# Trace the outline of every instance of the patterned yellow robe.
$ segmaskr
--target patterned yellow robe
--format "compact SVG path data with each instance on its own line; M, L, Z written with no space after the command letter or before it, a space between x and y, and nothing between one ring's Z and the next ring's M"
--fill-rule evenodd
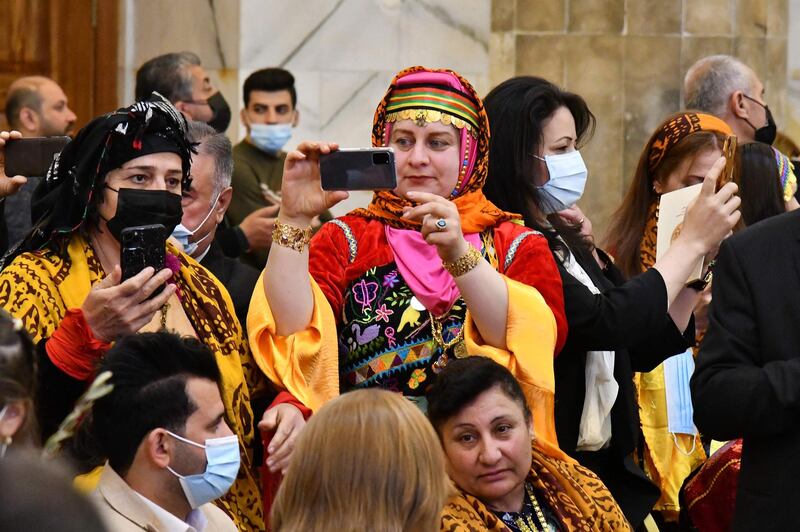
M253 462L254 424L251 399L268 392L269 384L255 365L229 295L218 280L189 256L168 245L168 250L180 258L181 268L176 281L183 295L182 306L198 337L215 355L222 377L221 394L226 410L226 420L240 440L242 466L237 479L227 495L216 503L231 516L241 530L264 530L264 520L257 467ZM0 274L0 306L23 322L25 328L37 343L52 336L69 308L80 308L93 285L105 276L101 263L84 237L75 232L69 240L66 258L49 249L21 254Z

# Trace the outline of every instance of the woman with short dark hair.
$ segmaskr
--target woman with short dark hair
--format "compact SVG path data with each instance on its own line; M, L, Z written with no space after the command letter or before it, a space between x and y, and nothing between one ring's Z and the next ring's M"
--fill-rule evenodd
M571 459L554 457L538 447L531 422L531 411L519 384L508 370L488 358L476 356L452 361L440 374L428 393L429 408L428 416L440 438L448 463L448 471L460 490L450 500L443 512L440 530L491 530L495 531L562 530L587 530L610 531L629 530L629 524L606 487L591 471L579 465Z

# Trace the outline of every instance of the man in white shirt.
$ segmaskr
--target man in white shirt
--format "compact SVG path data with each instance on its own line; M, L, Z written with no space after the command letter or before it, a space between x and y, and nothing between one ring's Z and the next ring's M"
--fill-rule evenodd
M113 392L95 401L93 408L93 431L108 460L93 497L110 531L143 530L170 532L237 531L230 517L210 503L227 492L239 471L239 442L224 419L224 407L219 391L220 373L212 353L197 340L160 332L132 335L119 340L102 361L99 371L112 371Z

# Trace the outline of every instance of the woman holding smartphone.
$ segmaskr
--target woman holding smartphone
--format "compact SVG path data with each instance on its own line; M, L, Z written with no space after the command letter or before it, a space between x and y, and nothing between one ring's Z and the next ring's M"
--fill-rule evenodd
M282 183L282 206L273 237L274 244L260 284L256 289L247 321L251 345L257 361L268 377L314 410L338 394L356 388L378 387L402 393L425 408L424 391L450 358L479 354L489 356L511 370L521 383L534 410L534 425L542 445L558 455L553 425L553 353L562 346L566 332L559 274L542 235L515 222L520 216L499 210L482 193L488 166L489 128L481 100L468 82L453 71L413 67L398 73L375 113L372 144L394 148L398 181L395 190L376 192L369 206L325 224L311 240L310 220L348 196L346 192L324 192L320 186L319 157L337 149L337 144L305 142L287 156Z
M51 165L47 175L34 192L32 210L36 223L27 237L4 257L0 281L0 307L19 320L35 342L38 372L37 412L44 439L53 433L94 379L97 363L121 336L163 330L197 338L213 351L222 377L220 387L226 420L239 438L242 468L226 495L217 501L243 531L264 529L256 448L256 423L278 418L283 430L304 425L300 410L289 401L264 411L274 390L254 364L230 297L223 285L204 268L165 239L182 219L181 196L190 188L193 148L187 138L186 118L156 92L150 98L91 120ZM125 229L156 224L166 228L161 241L167 256L165 268L146 267L125 281L121 275L122 235ZM0 165L0 185L8 179ZM0 133L0 141L13 137L9 134Z

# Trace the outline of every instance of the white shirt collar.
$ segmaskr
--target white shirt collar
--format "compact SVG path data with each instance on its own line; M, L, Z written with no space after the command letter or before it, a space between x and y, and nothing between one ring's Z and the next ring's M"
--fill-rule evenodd
M164 526L163 532L203 532L208 524L207 518L199 508L191 510L187 516L185 521L178 518L155 503L139 493L134 491L143 501Z

